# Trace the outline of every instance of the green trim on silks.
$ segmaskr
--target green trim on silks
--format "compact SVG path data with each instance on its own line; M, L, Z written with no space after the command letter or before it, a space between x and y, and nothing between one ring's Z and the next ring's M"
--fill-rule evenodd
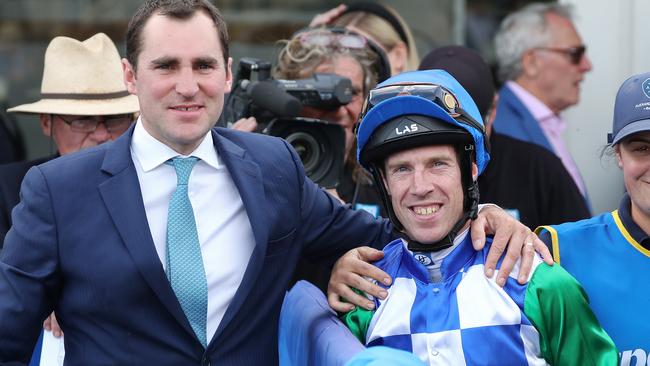
M366 336L370 323L375 312L374 310L368 310L358 306L350 312L340 315L341 320L352 333L362 344L366 345ZM369 296L364 293L356 289L352 289L357 293L363 296Z
M549 266L543 263L538 266L530 280L526 292L524 304L524 312L540 334L540 348L543 357L552 365L618 365L618 353L612 340L602 328L589 306L588 297L578 282L559 265Z

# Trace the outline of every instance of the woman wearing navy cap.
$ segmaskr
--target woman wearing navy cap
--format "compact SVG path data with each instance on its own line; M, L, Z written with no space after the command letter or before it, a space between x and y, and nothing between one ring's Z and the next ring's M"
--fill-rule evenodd
M590 298L591 306L606 331L612 338L620 352L622 365L643 365L650 364L650 238L650 72L630 77L622 85L616 97L613 127L613 132L608 137L609 148L623 172L626 192L617 210L599 215L590 219L559 225L539 227L537 231L552 249L555 261L559 263L581 283Z

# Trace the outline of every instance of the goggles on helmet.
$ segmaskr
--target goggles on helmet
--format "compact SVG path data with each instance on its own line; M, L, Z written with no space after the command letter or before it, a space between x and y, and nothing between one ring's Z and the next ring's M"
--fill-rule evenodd
M370 91L369 95L365 102L359 118L360 122L372 108L382 102L390 98L408 95L417 96L431 101L439 106L453 118L462 123L467 124L485 134L484 126L472 118L464 111L455 95L443 86L427 83L401 83L399 84L394 84L378 87Z

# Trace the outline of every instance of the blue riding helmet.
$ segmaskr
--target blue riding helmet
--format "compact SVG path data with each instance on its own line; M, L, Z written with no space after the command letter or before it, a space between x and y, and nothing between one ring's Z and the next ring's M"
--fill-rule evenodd
M361 117L361 121L357 131L357 158L360 164L373 175L375 182L394 227L399 230L405 229L396 216L382 176L384 160L393 153L418 147L432 145L454 145L459 153L462 185L464 190L464 214L444 239L432 244L423 244L409 240L409 249L416 251L428 251L444 249L452 245L456 235L468 220L476 217L479 198L477 185L472 176L472 161L477 164L479 175L484 171L490 159L483 121L476 105L465 89L448 72L441 70L426 70L403 73L388 79L369 92Z
M407 95L396 95L381 101L374 106L367 100L357 132L357 158L361 165L368 169L367 162L362 157L364 150L370 138L379 127L397 117L408 115L416 115L425 116L463 128L470 133L474 141L476 163L478 167L479 175L483 172L489 161L488 144L485 137L485 130L481 116L475 103L465 89L450 74L443 70L423 70L403 73L388 79L380 84L370 92L368 100L384 88L396 85L424 85L439 86L443 93L451 94L457 105L445 104L445 100L429 100L426 96L417 95L418 91ZM412 137L416 134L411 133L408 137Z

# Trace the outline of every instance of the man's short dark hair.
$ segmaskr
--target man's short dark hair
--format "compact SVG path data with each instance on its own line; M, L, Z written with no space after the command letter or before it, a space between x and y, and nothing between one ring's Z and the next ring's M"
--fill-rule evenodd
M146 0L131 19L128 26L126 37L126 58L133 67L134 71L137 70L137 59L141 50L142 44L141 33L148 19L154 15L159 14L168 17L180 20L185 20L190 18L198 11L204 11L213 21L218 31L225 64L229 56L227 26L218 8L208 0Z

